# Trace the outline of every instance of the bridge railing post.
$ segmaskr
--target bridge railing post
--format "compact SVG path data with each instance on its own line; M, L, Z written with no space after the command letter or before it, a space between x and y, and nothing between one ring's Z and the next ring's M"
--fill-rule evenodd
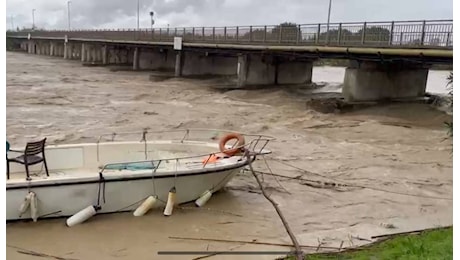
M227 28L225 25L224 30L224 41L227 41Z
M239 26L237 26L236 29L236 41L239 42Z
M394 21L392 21L391 24L389 39L388 45L389 44L391 46L393 41L394 25Z
M338 36L337 44L339 45L341 44L342 30L342 23L339 23Z
M316 36L315 43L318 44L319 44L319 39L321 31L321 25L319 22L317 31Z
M162 28L160 28L159 35L159 39L161 42L162 36Z
M205 27L202 27L202 38L204 42L205 40Z
M192 27L192 41L196 40L195 39L195 27Z
M296 36L296 44L298 45L300 41L301 33L301 29L300 25L297 25Z
M424 45L425 37L426 21L424 20L422 25L422 29L421 36L420 45L424 46L422 45Z
M212 30L212 38L214 42L215 40L215 27L213 27Z
M446 45L444 46L448 47L450 44L450 40L451 34L449 31L447 34Z
M250 26L249 31L249 42L252 42L252 26Z
M267 26L264 26L264 30L263 41L265 43L267 39Z
M279 35L278 42L281 43L282 41L282 30L283 26L281 25L279 25Z
M365 22L364 22L362 31L362 35L361 44L364 45L365 41L366 33L366 29L367 25L366 27L367 23Z

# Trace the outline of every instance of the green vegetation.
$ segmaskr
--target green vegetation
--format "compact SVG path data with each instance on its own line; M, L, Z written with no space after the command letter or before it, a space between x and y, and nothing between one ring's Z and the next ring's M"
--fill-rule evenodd
M431 259L434 260L453 259L453 227L449 228L427 231L414 235L401 235L396 237L370 246L354 252L348 252L328 254L323 254L307 255L305 259L314 260L330 260L334 259L347 260L351 259L356 260L396 260L400 259L409 260L427 260ZM292 256L285 259L294 259Z

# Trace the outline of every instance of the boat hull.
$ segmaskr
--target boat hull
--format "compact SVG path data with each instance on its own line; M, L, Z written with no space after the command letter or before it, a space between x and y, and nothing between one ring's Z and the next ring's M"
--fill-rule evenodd
M168 193L172 187L176 187L176 205L196 200L207 190L218 191L228 183L234 175L240 171L244 165L236 168L217 170L184 175L171 175L152 178L147 176L111 179L107 181L101 180L88 182L82 182L77 179L73 182L59 183L26 187L7 187L6 194L6 215L7 221L26 219L31 219L30 210L20 216L19 211L20 206L29 191L34 192L38 199L38 211L39 219L55 217L68 217L91 205L98 205L102 206L98 213L112 213L135 210L148 196L159 196L155 207L164 207L168 197Z

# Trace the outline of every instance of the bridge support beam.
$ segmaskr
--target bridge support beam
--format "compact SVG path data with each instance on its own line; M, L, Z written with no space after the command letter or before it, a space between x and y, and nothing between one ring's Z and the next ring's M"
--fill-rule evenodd
M359 63L354 63L346 69L344 83L342 91L345 100L350 102L357 101L373 101L422 97L425 93L428 74L429 69L420 65L397 63L392 63L382 64L375 62L363 62Z
M243 54L238 56L238 65L237 69L238 73L238 87L242 87L248 85L275 85L282 84L286 85L295 84L307 84L311 83L312 77L312 71L313 65L312 61L303 61L269 55Z

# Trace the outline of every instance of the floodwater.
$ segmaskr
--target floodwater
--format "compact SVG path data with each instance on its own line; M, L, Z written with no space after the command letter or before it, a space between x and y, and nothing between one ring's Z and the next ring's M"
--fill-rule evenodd
M267 190L280 207L301 244L316 246L320 240L323 246L344 247L362 244L375 235L448 225L452 225L452 141L447 139L443 123L453 118L423 103L380 105L338 114L322 114L307 108L304 101L309 98L290 87L281 87L245 90L225 90L215 87L221 84L220 79L169 79L154 82L149 79L151 72L113 71L103 67L84 67L78 62L49 57L8 52L7 57L7 138L15 146L22 147L27 141L47 136L50 143L67 143L95 141L100 134L116 132L139 131L143 129L200 128L230 129L248 133L266 134L278 138L267 147L274 152L266 158L267 165L261 157L254 165L258 170L296 178L284 178L267 175L262 176ZM70 228L64 225L65 219L41 220L36 222L6 224L7 259L37 259L23 250L28 250L65 259L193 259L198 256L159 256L158 251L175 250L214 251L218 250L259 251L289 251L286 247L238 243L174 239L170 237L209 238L277 243L291 243L272 205L261 195L256 182L249 172L242 172L227 185L226 190L215 194L203 209L178 208L171 217L163 217L161 210L149 212L145 217L135 218L129 213L96 216L84 224ZM341 82L343 68L315 68L314 81ZM429 89L443 90L447 72L430 72ZM212 256L207 259L276 259L275 255L232 256ZM325 182L349 185L336 186L324 185Z

